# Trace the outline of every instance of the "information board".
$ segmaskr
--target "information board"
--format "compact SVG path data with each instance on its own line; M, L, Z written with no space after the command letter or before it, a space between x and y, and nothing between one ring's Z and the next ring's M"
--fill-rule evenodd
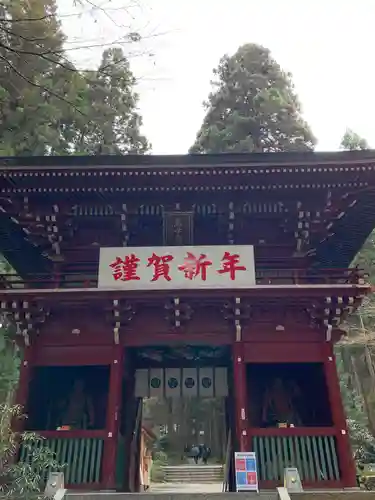
M236 491L259 491L257 469L256 454L253 452L235 452L235 465L236 487Z

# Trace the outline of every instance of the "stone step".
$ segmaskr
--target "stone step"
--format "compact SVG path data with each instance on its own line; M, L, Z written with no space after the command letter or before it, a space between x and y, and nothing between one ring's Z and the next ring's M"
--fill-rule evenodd
M212 483L219 482L223 477L223 466L219 465L182 465L180 466L167 466L163 467L164 477L165 482L169 483Z
M166 482L177 482L182 481L180 482L187 481L192 482L198 484L202 482L212 481L215 482L220 482L223 476L222 474L212 475L213 474L206 475L208 474L170 474L166 473L164 476Z
M214 476L206 477L190 476L192 477L183 477L181 476L177 477L165 476L165 480L164 478L165 483L175 483L173 484L185 483L189 484L193 482L194 483L199 483L197 484L205 483L209 484L213 483L217 483L221 479L219 478Z
M223 474L223 471L218 470L220 471L213 472L207 471L164 471L164 475L166 476L173 477L179 477L177 476L186 477L217 477L221 478Z
M185 474L196 474L194 473L209 474L214 475L222 473L223 469L224 468L212 469L208 469L206 470L200 467L196 467L189 470L187 469L180 470L174 469L163 469L165 473L178 474L178 473Z
M223 466L223 465L219 463L211 463L203 464L202 462L198 462L198 464L195 464L195 462L190 462L192 463L182 463L174 465L170 464L168 465L164 465L165 468L179 469L182 468L186 469L191 468L198 468L196 467L204 468L208 469L209 468L215 469L224 467Z

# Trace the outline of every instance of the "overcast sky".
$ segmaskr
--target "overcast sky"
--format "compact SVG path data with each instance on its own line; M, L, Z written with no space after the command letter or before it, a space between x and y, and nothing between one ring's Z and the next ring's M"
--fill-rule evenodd
M139 79L140 108L144 121L144 132L153 145L153 154L185 153L193 142L204 115L202 102L208 95L212 71L224 53L232 54L243 43L259 43L270 49L281 66L293 74L295 86L303 107L303 112L319 142L318 150L336 150L347 126L365 137L375 148L375 127L372 120L375 115L374 77L375 51L375 0L247 0L94 0L107 11L72 10L72 0L58 0L70 56L81 66L95 66L100 59L101 47L73 50L84 45L109 44L124 37L130 28L139 31L146 37L140 46L120 42L128 52L133 70Z

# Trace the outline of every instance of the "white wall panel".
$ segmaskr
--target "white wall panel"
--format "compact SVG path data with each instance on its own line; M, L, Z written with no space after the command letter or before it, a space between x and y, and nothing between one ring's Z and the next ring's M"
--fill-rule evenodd
M228 396L228 387L227 372L227 368L223 367L217 367L219 368L215 368L215 372L214 379L215 383L214 386L214 396L217 397L224 397Z
M135 397L143 398L145 397L149 397L149 370L147 369L139 369L141 370L136 370L135 375Z

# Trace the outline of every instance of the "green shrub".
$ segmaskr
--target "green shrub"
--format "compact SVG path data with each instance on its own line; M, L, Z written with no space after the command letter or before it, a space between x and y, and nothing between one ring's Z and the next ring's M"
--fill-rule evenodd
M26 418L22 413L22 408L18 405L12 406L4 403L0 405L0 496L4 496L11 500L38 500L44 498L44 489L47 470L58 471L63 468L56 460L55 454L47 447L42 445L43 438L31 432L24 432L20 433L13 430L13 425L21 419ZM20 445L26 452L27 461L17 461L17 454Z
M163 467L167 465L168 463L168 458L165 452L159 450L159 451L154 452L153 457L153 461L151 471L151 481L157 483L164 482L164 474Z

